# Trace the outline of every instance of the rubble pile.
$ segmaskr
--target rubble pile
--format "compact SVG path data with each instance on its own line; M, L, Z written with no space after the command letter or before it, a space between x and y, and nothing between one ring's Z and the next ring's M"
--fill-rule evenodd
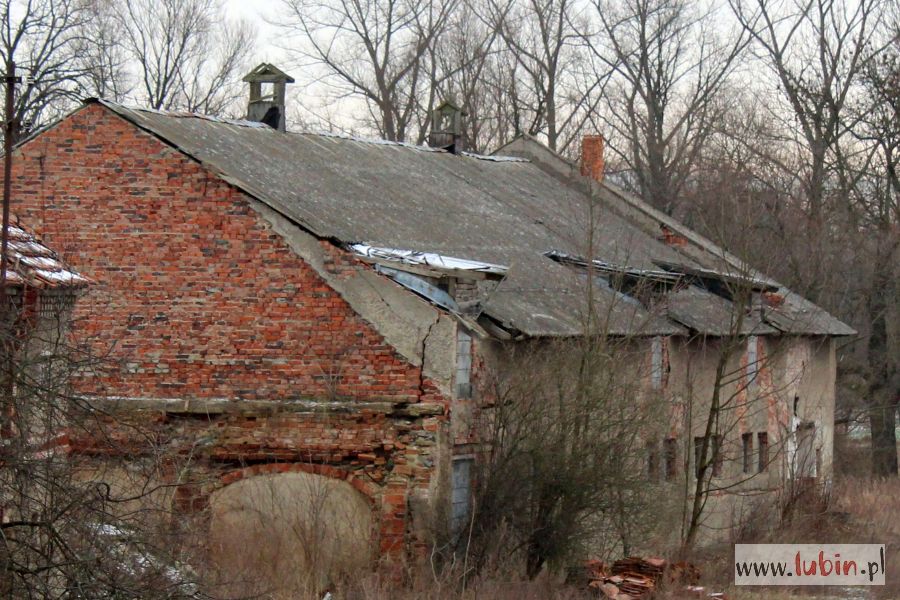
M591 560L586 563L590 587L599 591L601 599L612 600L647 600L653 597L654 591L663 583L670 589L680 587L694 596L704 598L713 598L725 600L724 594L707 592L704 588L696 586L700 578L700 570L691 563L683 562L670 563L662 558L629 557L617 561L610 566L599 560Z

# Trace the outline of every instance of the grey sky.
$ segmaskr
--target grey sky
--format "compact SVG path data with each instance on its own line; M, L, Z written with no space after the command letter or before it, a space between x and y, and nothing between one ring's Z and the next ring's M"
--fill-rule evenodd
M225 0L225 4L230 16L245 18L255 24L259 31L258 47L259 61L278 62L279 58L283 57L283 52L274 46L271 42L276 36L274 29L265 22L265 18L273 18L279 11L280 0Z

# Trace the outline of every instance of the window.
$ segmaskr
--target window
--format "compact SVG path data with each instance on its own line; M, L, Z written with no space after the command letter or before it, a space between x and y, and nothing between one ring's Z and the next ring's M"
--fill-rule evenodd
M668 438L664 440L665 478L668 482L676 478L678 470L678 465L677 461L678 453L677 439L673 438Z
M474 462L474 457L458 457L453 459L452 472L451 511L451 533L455 536L460 535L468 526Z
M723 463L722 440L722 435L712 435L709 440L705 465L707 467L711 466L712 476L717 477L721 475ZM694 438L695 466L695 477L699 478L701 469L703 465L703 451L704 437L700 436Z
M723 437L720 435L714 435L712 438L712 475L715 477L721 476L722 472L724 452L723 445Z
M457 398L472 398L471 376L472 356L472 338L461 326L457 331L456 393Z
M757 434L758 448L758 472L765 472L767 469L769 461L768 450L768 436L767 432L760 432Z
M795 463L793 466L793 471L798 477L809 478L816 477L817 473L817 465L820 459L815 449L816 429L815 423L810 421L805 421L800 424L795 434L797 438L796 443Z
M753 464L753 433L744 433L742 436L742 469L743 473L748 474L752 472Z
M694 437L694 451L695 477L699 479L700 475L702 462L702 451L704 439L703 437Z
M658 481L660 473L660 460L658 443L655 441L648 441L646 445L647 457L647 473L649 481Z
M654 390L660 390L663 386L664 357L663 342L661 337L657 336L652 339L651 346L651 368L650 372L651 378L651 385Z
M747 362L746 371L747 387L749 388L755 385L758 372L758 365L759 361L758 354L758 336L749 336L747 339Z

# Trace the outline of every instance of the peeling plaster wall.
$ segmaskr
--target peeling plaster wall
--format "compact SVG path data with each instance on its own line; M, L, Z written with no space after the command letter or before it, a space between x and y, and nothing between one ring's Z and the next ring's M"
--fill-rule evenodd
M829 480L833 474L834 415L836 396L836 346L834 338L807 338L787 337L772 343L776 350L776 376L780 379L778 386L784 390L782 395L792 411L794 397L800 398L798 416L801 420L814 422L816 426L816 448L821 450L822 475Z
M830 338L786 336L758 338L759 374L749 388L743 376L747 367L746 345L734 353L728 364L727 372L736 374L722 388L723 399L734 396L732 409L723 411L722 423L725 430L722 475L714 480L716 484L729 489L711 495L706 508L700 540L723 539L748 520L765 518L766 511L777 510L777 503L803 491L802 482L786 479L794 396L800 396L799 420L816 423L815 449L820 450L821 470L817 481L819 485L829 485L832 474L836 362L834 340ZM680 452L690 452L690 473L686 474L692 487L694 481L693 436L702 436L714 388L715 370L722 344L721 340L676 340L670 346L671 373L667 394L671 402L673 430L670 434L678 437ZM766 472L758 473L759 432L767 432L769 441L770 464ZM743 473L743 433L752 434L753 451L750 474ZM690 433L684 427L689 420L691 424Z

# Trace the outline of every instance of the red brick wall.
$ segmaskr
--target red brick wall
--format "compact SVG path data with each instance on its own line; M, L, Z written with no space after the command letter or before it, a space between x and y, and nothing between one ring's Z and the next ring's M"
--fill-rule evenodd
M420 370L398 355L314 270L304 263L250 206L244 194L208 173L198 164L99 105L93 103L25 145L16 153L13 210L74 266L99 282L79 306L76 334L88 341L95 357L111 353L101 375L79 380L81 392L144 397L205 397L259 399L288 399L304 397L351 397L361 400L417 401L424 391L434 395L435 389L427 380L420 388Z
M269 228L243 193L216 178L192 160L101 106L93 103L24 145L15 154L12 211L76 268L97 282L77 306L72 335L102 360L94 372L75 381L79 392L98 395L151 398L274 400L351 398L358 401L435 402L448 406L433 383L399 354ZM183 415L153 411L124 412L103 422L103 433L73 439L71 449L82 456L148 453L147 439L153 439L170 457L193 456L191 473L179 473L176 509L202 509L209 492L209 473L220 473L219 486L255 472L303 469L351 481L371 499L380 521L378 544L387 554L422 553L426 541L410 532L409 495L432 489L441 417L393 416L381 404L349 414L328 411L275 414ZM364 265L343 250L323 241L327 268L337 277L354 277Z

